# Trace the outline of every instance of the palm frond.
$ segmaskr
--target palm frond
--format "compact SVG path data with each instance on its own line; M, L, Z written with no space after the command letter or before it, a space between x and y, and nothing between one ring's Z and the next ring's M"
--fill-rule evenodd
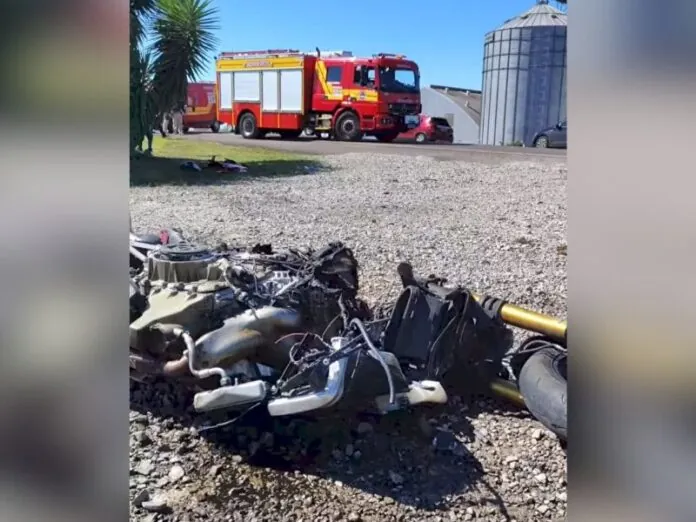
M154 68L157 83L162 92L170 92L175 104L185 98L187 82L197 80L201 73L206 69L217 44L215 32L218 28L217 11L210 0L158 0L152 28L153 34Z
M156 10L156 0L130 0L130 41L131 45L136 47L142 44L153 16Z

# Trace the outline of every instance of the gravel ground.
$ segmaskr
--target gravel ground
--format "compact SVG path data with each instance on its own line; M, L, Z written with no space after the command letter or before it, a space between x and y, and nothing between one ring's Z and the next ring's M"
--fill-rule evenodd
M195 432L196 419L184 407L184 393L162 386L147 389L131 384L131 518L135 520L348 521L562 520L566 509L566 456L555 438L527 414L488 398L454 399L446 408L425 412L420 418L397 415L383 418L329 419L313 422L297 421L258 425L252 417L234 428L204 438ZM397 296L399 288L395 265L408 259L419 274L434 273L477 290L565 318L566 312L566 168L565 161L473 163L441 161L426 157L351 154L324 158L326 171L292 177L240 180L217 186L131 188L130 205L135 230L179 226L192 238L211 243L218 241L320 246L338 238L352 247L361 266L361 293L369 302Z

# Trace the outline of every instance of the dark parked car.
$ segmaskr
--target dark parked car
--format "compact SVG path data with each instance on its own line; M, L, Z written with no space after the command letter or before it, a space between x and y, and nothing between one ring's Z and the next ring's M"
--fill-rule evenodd
M544 148L567 148L567 121L561 121L556 125L542 130L533 136L531 145L535 147Z
M400 134L398 139L407 140L414 140L419 143L442 141L449 143L453 143L453 130L448 121L444 118L425 115L420 115L419 125L416 127Z

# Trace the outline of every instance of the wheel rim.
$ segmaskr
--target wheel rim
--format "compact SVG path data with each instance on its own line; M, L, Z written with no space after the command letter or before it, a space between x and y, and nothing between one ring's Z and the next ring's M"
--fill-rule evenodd
M341 128L342 132L346 135L350 135L354 132L356 127L354 122L350 119L347 119L342 123Z
M421 134L420 134L416 137L416 141L418 142L422 142L425 141L425 136Z
M246 117L248 118L245 118L242 125L242 129L244 133L244 134L249 135L253 132L253 123L251 119L252 118Z
M547 144L547 139L544 137L537 139L537 147L540 148L546 148Z

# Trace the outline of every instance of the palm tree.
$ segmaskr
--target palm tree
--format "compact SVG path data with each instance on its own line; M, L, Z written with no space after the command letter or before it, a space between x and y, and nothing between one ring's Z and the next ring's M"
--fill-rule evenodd
M141 147L143 140L151 130L157 110L152 88L152 68L149 55L139 48L131 49L130 68L130 145L131 152Z
M155 11L155 0L130 0L130 135L131 151L140 146L148 128L153 123L147 121L148 104L147 99L147 85L150 74L149 56L143 49L147 25Z
M152 26L153 30L153 69L155 89L160 93L164 102L171 106L178 104L185 100L188 80L195 81L205 69L208 61L216 47L217 41L214 32L217 28L217 11L210 0L157 0L156 10Z
M131 41L131 148L139 146L159 115L185 100L188 80L195 81L204 70L211 54L215 49L217 42L214 32L217 28L217 11L210 0L130 0Z

